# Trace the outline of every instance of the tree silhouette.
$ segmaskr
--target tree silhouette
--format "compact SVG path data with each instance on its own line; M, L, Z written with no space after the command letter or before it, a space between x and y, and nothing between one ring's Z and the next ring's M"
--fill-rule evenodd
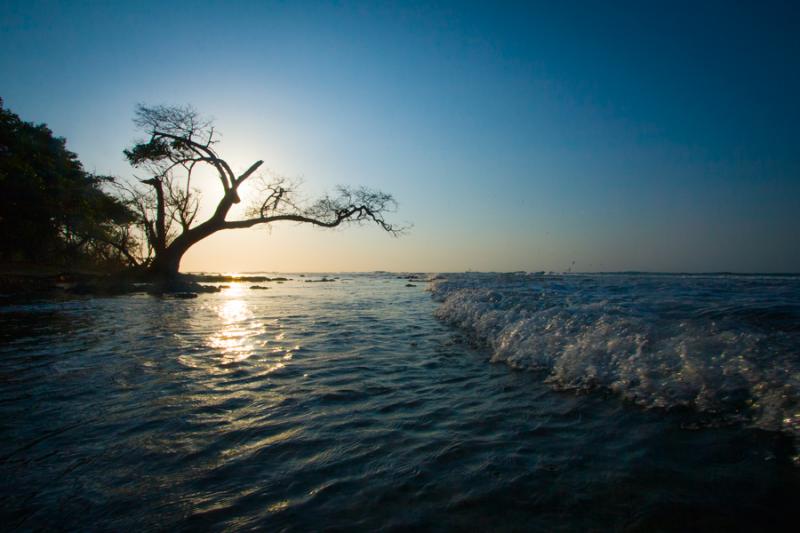
M135 246L128 225L133 216L120 201L103 190L103 186L111 181L110 177L99 176L86 172L75 154L66 149L66 140L55 136L47 126L23 121L18 115L5 108L0 98L0 259L5 263L28 262L44 265L64 267L90 266L121 267L128 263L128 249Z
M153 276L172 279L177 275L182 257L194 244L221 230L244 228L282 221L288 221L332 228L348 223L372 222L391 234L398 234L402 229L388 222L384 217L397 206L391 195L362 187L337 187L335 195L326 195L309 203L300 203L293 186L284 178L267 179L256 173L264 161L257 161L239 175L215 151L218 135L210 121L204 120L192 107L160 106L151 107L139 105L136 110L134 122L148 136L123 152L133 167L146 169L152 177L130 186L123 186L123 192L130 209L137 213L137 221L145 242L136 259ZM218 177L221 187L221 196L211 217L198 223L199 192L192 187L193 173L203 165L210 166ZM232 206L240 202L239 192L243 183L251 179L260 179L259 194L248 207L245 218L234 220L226 219Z

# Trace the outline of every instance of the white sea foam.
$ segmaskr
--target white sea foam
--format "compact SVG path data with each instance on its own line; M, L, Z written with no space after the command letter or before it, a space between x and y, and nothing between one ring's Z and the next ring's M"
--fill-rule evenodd
M720 421L738 420L762 429L786 431L800 438L800 280L794 278L703 276L594 275L550 276L522 274L471 274L441 275L430 284L433 297L441 303L436 316L457 326L490 348L492 361L543 372L550 384L561 389L605 389L646 408L689 407Z

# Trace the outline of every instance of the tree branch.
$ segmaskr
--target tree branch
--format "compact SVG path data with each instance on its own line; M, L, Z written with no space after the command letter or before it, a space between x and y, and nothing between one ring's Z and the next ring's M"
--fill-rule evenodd
M237 187L248 178L263 164L263 160L257 161L243 173L235 180L235 187Z
M374 211L367 206L361 205L342 210L336 213L334 219L326 220L301 214L284 214L272 216L263 216L234 221L226 221L222 229L239 229L252 227L256 225L284 221L291 221L301 223L306 223L327 228L333 228L347 222L358 223L364 222L369 220L379 225L386 231L396 236L403 232L404 228L396 227L384 220L381 214Z
M184 143L193 151L202 157L205 155L205 159L210 163L217 168L221 180L226 191L232 187L236 180L235 176L227 162L218 157L215 152L208 147L195 142L188 138L175 135L165 132L154 130L151 135L155 138L161 137L167 138L179 143Z

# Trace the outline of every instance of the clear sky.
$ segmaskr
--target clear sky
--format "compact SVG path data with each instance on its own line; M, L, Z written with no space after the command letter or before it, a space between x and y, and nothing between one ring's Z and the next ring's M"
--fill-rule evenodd
M137 136L131 121L135 104L190 104L213 118L224 137L218 151L238 170L261 158L272 172L303 179L309 197L343 183L366 185L393 193L400 204L393 220L413 222L412 232L396 240L374 227L327 231L291 225L218 234L194 247L185 257L181 269L222 271L461 270L567 270L574 260L574 270L739 271L800 271L800 4L793 2L549 2L537 3L224 2L45 2L4 0L0 6L0 98L25 120L47 123L92 171L132 177L121 151ZM210 181L203 194L211 201L217 192Z

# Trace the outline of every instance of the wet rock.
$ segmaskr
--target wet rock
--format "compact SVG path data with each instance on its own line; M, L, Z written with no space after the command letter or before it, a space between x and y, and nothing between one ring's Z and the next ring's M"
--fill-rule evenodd
M193 274L191 275L186 275L187 279L194 281L211 283L230 282L252 282L256 283L260 282L281 281L289 281L291 278L281 277L272 278L265 276L240 276L208 274Z

